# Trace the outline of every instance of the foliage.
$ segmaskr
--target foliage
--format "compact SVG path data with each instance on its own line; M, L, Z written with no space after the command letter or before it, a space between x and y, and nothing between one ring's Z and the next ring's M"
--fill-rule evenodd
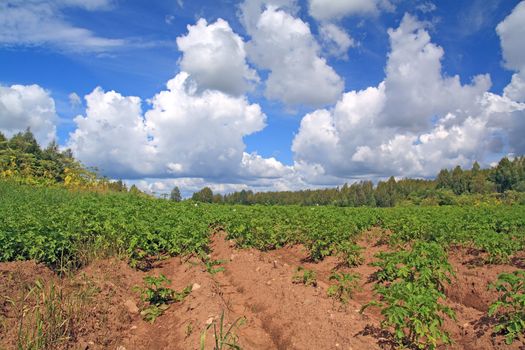
M411 250L406 250L391 252L383 252L376 255L380 260L372 265L380 267L376 275L379 282L392 282L401 279L413 283L417 281L418 285L439 290L444 290L444 283L450 283L454 273L452 267L447 260L447 255L442 246L434 242L427 242L419 241L414 243L414 245Z
M362 264L364 260L361 252L364 248L352 242L348 241L343 241L338 244L336 249L337 253L341 256L345 264L349 267L354 267L358 266Z
M404 280L386 285L379 285L376 289L377 293L381 296L381 301L371 303L382 307L381 313L385 318L382 323L383 327L394 327L394 338L400 346L407 345L411 346L414 345L421 349L435 349L439 343L449 344L451 340L447 332L442 330L445 315L455 320L455 315L452 309L444 305L442 301L445 299L445 295L437 289L424 286L416 282L410 282Z
M227 232L227 238L235 241L239 247L252 247L263 250L274 249L290 244L302 243L309 249L312 260L320 260L329 255L336 254L343 255L350 266L360 261L359 248L353 243L360 233L376 225L392 232L389 236L390 242L394 246L417 240L429 241L445 247L449 244L462 245L487 251L491 262L506 261L525 244L525 206L470 206L370 208L311 207L289 206L234 206L198 204L185 201L178 203L122 192L99 193L67 190L55 187L38 187L2 180L0 184L0 261L26 260L31 259L45 263L56 270L62 270L80 267L97 258L116 255L128 259L133 266L149 267L148 262L171 256L194 254L202 256L207 253L211 228L220 227Z
M212 275L214 275L225 270L225 268L219 265L223 264L226 261L222 260L215 260L211 259L209 255L204 253L201 259L205 266L206 271ZM215 266L220 266L218 267Z
M317 285L317 281L316 272L312 270L307 269L301 266L298 266L295 273L292 277L292 282L294 283L303 284L306 286L311 286L316 287Z
M147 304L142 309L141 314L145 320L152 323L168 309L170 304L174 302L181 302L191 293L192 287L191 285L184 288L181 292L177 292L165 286L170 284L172 282L161 273L158 277L152 276L148 276L144 277L144 288L136 287L135 289L139 292L142 302Z
M502 332L506 334L506 343L511 344L517 338L523 338L525 331L525 271L519 270L512 273L504 273L499 275L497 280L488 287L501 293L498 299L491 305L488 312L490 316L498 315L499 324L495 326L494 331L496 333Z
M199 202L210 203L214 202L213 201L213 194L212 190L208 187L205 187L199 191L194 193L192 196L192 200Z
M327 291L328 296L333 298L339 301L344 304L347 304L352 297L355 291L360 289L359 283L361 276L355 273L341 273L333 272L329 279L332 281L336 281L336 284L329 287Z
M382 307L381 313L385 318L382 323L383 327L394 327L394 336L399 346L409 345L424 349L429 348L434 350L439 343L449 344L451 340L447 332L442 329L445 316L455 319L454 311L442 303L446 298L443 291L445 283L450 283L453 272L452 267L448 262L445 250L437 242L430 242L416 241L410 251L402 251L383 253L378 254L380 261L374 265L381 267L377 274L378 282L375 286L375 290L380 299L369 304Z

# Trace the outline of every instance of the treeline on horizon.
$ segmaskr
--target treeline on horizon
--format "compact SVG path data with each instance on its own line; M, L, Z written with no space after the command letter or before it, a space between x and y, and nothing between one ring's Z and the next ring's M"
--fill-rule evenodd
M496 166L488 169L482 169L476 161L470 169L462 169L459 165L452 169L442 169L433 180L407 178L398 180L392 177L385 181L379 181L376 186L372 181L362 181L333 188L292 191L256 192L244 190L222 195L214 192L207 186L193 194L190 200L209 203L235 204L250 205L254 204L275 205L330 205L356 207L360 206L381 207L391 207L399 205L437 205L472 204L483 201L515 203L525 204L525 157L521 156L512 159L502 158ZM14 135L9 139L0 132L0 178L12 178L27 184L51 185L58 184L71 188L100 191L127 192L138 195L147 195L133 185L129 189L121 180L113 181L97 175L96 171L85 168L73 155L69 149L61 151L55 140L42 150L31 131L28 129ZM177 202L182 200L180 189L176 186L166 198Z
M205 188L193 194L192 199L197 201L232 204L303 205L330 205L356 207L360 206L381 207L392 207L398 205L438 205L471 204L482 201L504 201L508 203L518 203L525 204L525 157L521 156L511 160L506 157L502 158L495 167L488 169L482 169L476 161L470 169L466 170L458 166L452 169L443 169L437 174L436 178L431 180L406 178L397 180L393 176L385 181L379 181L376 186L370 181L362 181L333 188L292 191L258 192L244 190L224 195L213 194L210 188Z

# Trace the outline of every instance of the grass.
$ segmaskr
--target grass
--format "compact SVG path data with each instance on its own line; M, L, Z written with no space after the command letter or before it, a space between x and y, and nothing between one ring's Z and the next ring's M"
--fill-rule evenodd
M81 324L86 315L86 309L93 297L99 291L87 279L73 286L72 291L64 289L52 281L46 282L39 279L35 281L21 300L8 300L15 310L17 317L17 334L16 349L23 350L55 349L67 343L75 340L77 325Z
M205 350L206 335L209 329L213 327L214 345L213 350L240 350L242 349L238 342L238 338L235 332L238 327L242 326L247 320L243 317L238 317L227 329L224 320L224 311L222 311L219 321L215 320L210 324L206 327L200 338L200 350Z

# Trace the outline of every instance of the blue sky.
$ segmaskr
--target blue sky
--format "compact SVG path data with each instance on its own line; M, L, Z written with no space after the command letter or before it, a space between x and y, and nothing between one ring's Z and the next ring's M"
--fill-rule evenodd
M475 160L488 164L502 155L524 152L518 135L524 123L522 80L524 44L517 42L525 6L512 0L469 1L337 0L170 1L108 0L8 0L0 5L0 83L5 97L0 94L0 131L9 134L41 117L32 129L44 128L39 140L55 136L64 147L71 147L84 163L98 167L105 176L125 178L160 193L177 183L192 189L207 183L219 191L249 187L257 190L296 188L332 185L367 177L375 179L390 175L430 177L438 168L460 164L467 167ZM172 93L159 100L167 82L185 70L190 72L186 84L195 84L198 95ZM223 100L233 105L221 113L213 107L196 110L198 104L209 103L206 90L218 93L212 100L220 105ZM195 56L207 52L213 60L232 56L232 62L195 64ZM431 96L414 97L422 87L450 92L426 102ZM129 143L117 142L118 129L140 124L144 129L138 137L135 128L123 134ZM241 68L234 93L216 79L229 80ZM55 109L35 118L39 106L52 100ZM260 110L254 118L236 109L256 105ZM178 99L187 99L187 115L177 115ZM507 103L495 118L487 105ZM13 111L13 93L27 112ZM11 88L16 85L25 87L36 84L41 92ZM93 94L97 86L103 90L89 102L83 97ZM473 77L486 74L488 81L473 83ZM147 102L159 94L158 109ZM88 143L91 134L104 148ZM370 112L364 105L376 103L380 107ZM343 35L342 41L333 40L327 33ZM129 107L132 115L114 116ZM176 39L187 37L184 50ZM74 118L79 114L86 120L83 126ZM399 76L406 62L410 73ZM462 96L460 101L445 101L452 96ZM483 144L472 144L481 137L488 140ZM131 163L140 161L144 155L144 167ZM199 127L217 129L200 133ZM495 29L506 20L505 30ZM196 29L190 38L188 25ZM451 86L455 75L460 85ZM197 30L199 19L207 21ZM109 126L115 133L103 134ZM292 94L294 87L305 91ZM193 121L191 112L200 116ZM128 97L140 97L140 103ZM81 99L71 98L72 92ZM46 23L40 27L31 23Z

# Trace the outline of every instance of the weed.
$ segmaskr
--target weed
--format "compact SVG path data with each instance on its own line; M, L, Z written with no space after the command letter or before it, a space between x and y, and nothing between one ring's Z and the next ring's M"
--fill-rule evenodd
M295 273L292 278L292 282L294 283L303 284L306 286L310 286L317 287L317 285L316 272L312 270L307 269L301 266L297 268Z
M495 282L489 285L489 289L493 289L502 293L496 302L491 305L488 312L489 316L499 314L499 322L494 329L495 333L503 332L506 336L506 343L511 344L517 338L521 338L525 330L525 271L519 270L512 273L506 273L500 274Z
M90 287L81 289L75 293L67 293L53 282L45 283L41 280L37 280L20 302L9 300L9 303L17 309L18 316L17 345L17 349L54 349L59 347L63 344L74 339L74 334L75 324L81 321L84 307L88 304L96 290Z
M188 338L193 332L193 323L190 321L186 326L185 333L185 337Z
M329 287L327 291L328 296L332 297L337 300L346 305L352 297L355 291L360 289L359 283L361 276L355 273L339 273L335 272L331 274L329 279L332 281L336 281L336 284Z
M209 324L201 335L200 340L200 350L204 350L205 348L206 335L208 330L213 326L214 344L213 350L221 350L225 349L236 350L240 350L242 349L238 343L238 337L235 333L235 329L243 325L246 321L245 317L240 317L233 322L233 324L228 327L228 329L225 328L224 319L224 310L221 314L220 320L218 326L216 320Z

